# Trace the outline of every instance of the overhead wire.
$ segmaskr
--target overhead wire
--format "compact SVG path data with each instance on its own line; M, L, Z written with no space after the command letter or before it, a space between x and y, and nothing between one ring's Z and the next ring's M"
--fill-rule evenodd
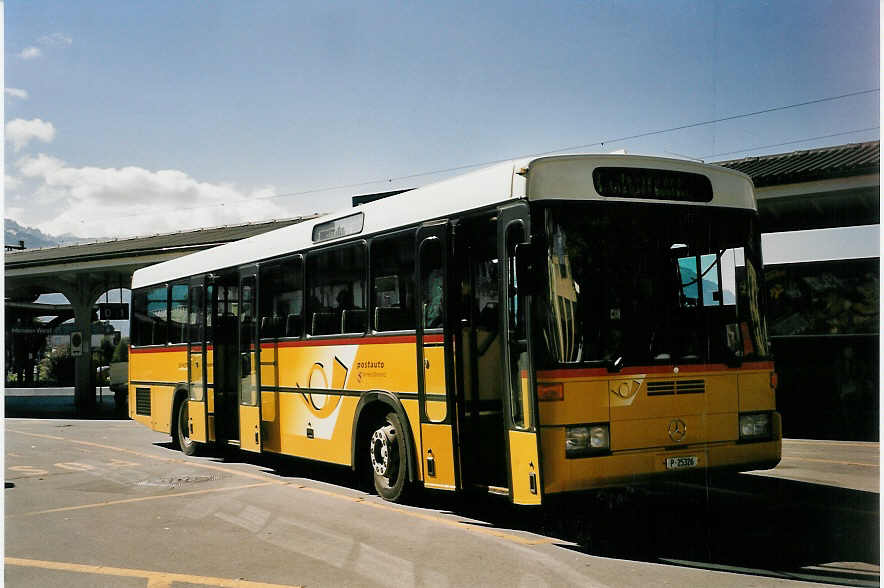
M703 156L699 159L706 160L716 157L741 153L745 153L758 150L797 144L828 138L872 131L880 130L880 126L866 128L840 132L784 142L753 147L727 152L719 153Z
M536 157L594 147L602 147L606 145L725 122L844 99L879 92L880 88L869 89L779 106L702 121L634 134L539 152L520 155L392 177L269 195L253 197L239 201L231 201L187 207L181 207L97 218L80 219L80 222L110 220L154 215L176 211L186 211L227 206L238 206L262 201L356 188L382 183L390 183L420 177L436 175L496 164L523 158ZM759 147L707 156L702 159L746 151L767 147ZM820 136L824 138L879 128L879 127ZM773 145L770 147L814 140L810 138Z

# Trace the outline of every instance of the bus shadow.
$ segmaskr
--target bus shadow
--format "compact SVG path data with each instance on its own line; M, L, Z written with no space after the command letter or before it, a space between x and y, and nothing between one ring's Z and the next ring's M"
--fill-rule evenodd
M579 494L550 499L543 509L527 512L507 505L490 507L459 502L452 511L491 522L498 527L516 528L563 540L562 546L588 554L621 559L741 568L745 570L769 570L786 571L835 562L856 562L879 566L879 494L767 477L734 474L715 478L709 481L671 483Z
M786 571L835 562L879 563L879 495L875 493L747 474L730 474L708 478L548 497L543 508L514 507L506 497L480 493L416 492L408 502L410 506L449 513L462 518L465 524L505 530L520 530L560 540L559 546L590 555L622 559L699 566L740 568L744 574L757 570ZM271 454L255 454L208 447L202 455L219 462L252 464L282 478L301 478L363 492L371 491L348 467ZM829 581L856 577L853 573L840 574L836 571ZM172 449L170 442L155 445Z
M329 484L361 490L367 489L361 487L355 475L348 467L289 456L266 453L251 453L238 450L234 447L223 448L212 445L200 447L199 457L208 459L218 463L246 463L261 468L268 473L283 478L294 478L317 481ZM171 441L155 442L154 446L174 451L179 451Z

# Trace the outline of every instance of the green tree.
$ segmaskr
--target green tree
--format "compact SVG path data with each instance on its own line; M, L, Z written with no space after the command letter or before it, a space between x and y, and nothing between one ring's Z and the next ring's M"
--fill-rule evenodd
M102 339L99 351L100 365L108 365L112 360L115 350L113 343L107 339Z
M49 383L53 383L60 386L69 386L74 384L75 364L75 359L72 354L68 345L64 345L49 351L40 363L40 367L41 379Z
M115 348L112 355L111 362L124 362L128 361L129 342L129 338L122 338Z

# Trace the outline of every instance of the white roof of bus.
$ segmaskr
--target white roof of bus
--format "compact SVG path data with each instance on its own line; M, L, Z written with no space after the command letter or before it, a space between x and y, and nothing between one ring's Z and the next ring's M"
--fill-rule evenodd
M162 283L242 265L314 247L312 233L314 226L360 212L364 213L364 225L360 235L368 235L488 206L514 198L524 198L528 189L540 190L544 193L527 194L527 198L602 199L593 188L591 173L596 166L613 164L623 167L652 167L704 173L712 181L715 200L709 205L756 208L750 178L744 174L729 169L686 161L643 156L611 154L581 155L568 154L515 160L495 165L415 189L354 208L349 208L300 223L140 269L133 274L132 289ZM531 165L531 185L527 187L525 177L518 172ZM565 170L571 176L570 182L560 182L553 176ZM357 236L350 235L316 244L323 246ZM661 202L658 200L629 199L630 202ZM603 198L609 202L618 198Z

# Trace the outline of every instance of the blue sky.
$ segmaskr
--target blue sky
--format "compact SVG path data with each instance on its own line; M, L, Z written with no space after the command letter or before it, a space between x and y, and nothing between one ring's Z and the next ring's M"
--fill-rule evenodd
M879 87L879 4L873 0L777 2L344 3L247 2L10 2L5 6L6 150L5 215L48 232L98 237L131 235L303 214L348 206L352 194L415 186L445 177L441 174L281 198L267 196L388 178L528 154ZM592 148L716 160L879 138L878 129L764 149L753 148L879 126L879 93Z

